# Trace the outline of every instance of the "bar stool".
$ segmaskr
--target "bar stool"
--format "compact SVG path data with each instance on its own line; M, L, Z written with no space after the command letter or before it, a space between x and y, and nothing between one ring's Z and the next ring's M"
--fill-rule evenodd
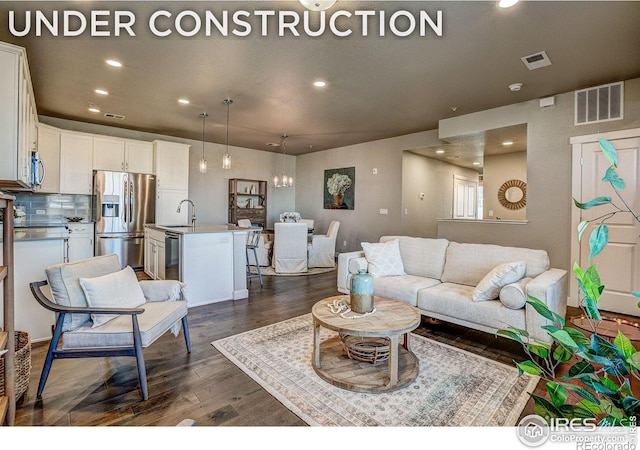
M246 247L247 275L249 282L251 282L251 278L256 276L251 271L252 264L251 264L249 256L250 251L252 251L257 271L257 276L259 277L261 288L263 285L260 266L257 254L257 250L259 246L262 230L260 229L255 230L249 229L248 231Z

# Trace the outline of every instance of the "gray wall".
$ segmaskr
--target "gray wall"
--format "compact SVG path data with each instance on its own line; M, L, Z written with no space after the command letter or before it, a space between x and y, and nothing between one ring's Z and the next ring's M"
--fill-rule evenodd
M625 82L625 119L589 125L574 126L574 92L557 95L555 106L540 109L538 100L525 102L440 121L439 130L420 133L299 156L297 160L297 184L296 207L305 217L316 218L320 231L332 220L341 220L337 251L359 250L361 241L377 241L380 236L388 234L418 234L416 229L403 213L403 175L402 150L439 144L438 136L444 138L522 123L528 123L527 176L527 223L515 225L482 221L477 223L461 222L439 223L438 236L461 242L478 242L541 248L548 251L552 266L571 269L570 244L576 233L571 228L571 147L568 141L571 137L615 130L640 127L640 78ZM323 169L356 166L356 211L324 210L322 205ZM385 216L378 214L379 208L389 208L389 214ZM371 175L374 167L378 167L378 175ZM433 224L425 224L428 230Z
M484 219L493 220L499 218L503 220L526 220L527 216L527 210L526 206L517 210L513 210L506 208L500 204L497 194L501 186L506 182L510 180L518 180L527 182L527 156L526 152L516 152L499 155L485 155L484 160L484 166L483 213ZM493 217L489 216L489 211L493 211Z

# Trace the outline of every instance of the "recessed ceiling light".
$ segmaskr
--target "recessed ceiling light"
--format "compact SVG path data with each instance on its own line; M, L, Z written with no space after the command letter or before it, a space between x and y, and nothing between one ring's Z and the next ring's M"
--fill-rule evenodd
M523 85L522 83L514 83L510 85L509 86L510 91L515 92L519 91L522 89Z
M94 92L100 95L107 95L109 94L108 91L107 91L103 89L95 89L95 91Z
M479 166L480 164L480 162L476 162L478 161L471 163L475 166Z
M113 67L122 67L122 63L116 60L109 59L105 61L107 64Z
M498 2L498 6L502 8L508 8L513 6L519 2L519 0L499 0Z
M437 152L435 153L440 154L444 154L445 152L445 151L440 149L435 151Z
M100 113L100 110L97 108L93 107L89 107L88 110L93 113Z
M178 98L178 102L181 104L190 104L190 101L189 100L184 98L180 98L179 100Z
M513 145L514 142L512 141L506 141L501 144L504 146L508 146Z
M318 80L320 81L316 81L312 84L316 87L324 87L326 86L326 82L324 81Z

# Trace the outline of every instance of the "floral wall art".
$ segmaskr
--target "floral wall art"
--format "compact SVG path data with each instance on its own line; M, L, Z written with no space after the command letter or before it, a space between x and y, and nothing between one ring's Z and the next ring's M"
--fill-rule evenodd
M351 210L355 209L355 167L349 167L347 168L331 169L325 170L324 177L324 209L347 209Z

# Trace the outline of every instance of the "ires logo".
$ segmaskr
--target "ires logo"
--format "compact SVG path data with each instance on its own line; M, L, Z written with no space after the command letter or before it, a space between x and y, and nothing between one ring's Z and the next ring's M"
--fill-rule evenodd
M517 427L517 434L520 441L524 444L530 447L536 447L545 443L552 432L563 433L594 432L597 428L597 423L595 418L575 418L571 419L561 418L550 418L546 420L539 415L533 414L525 417L520 421Z

